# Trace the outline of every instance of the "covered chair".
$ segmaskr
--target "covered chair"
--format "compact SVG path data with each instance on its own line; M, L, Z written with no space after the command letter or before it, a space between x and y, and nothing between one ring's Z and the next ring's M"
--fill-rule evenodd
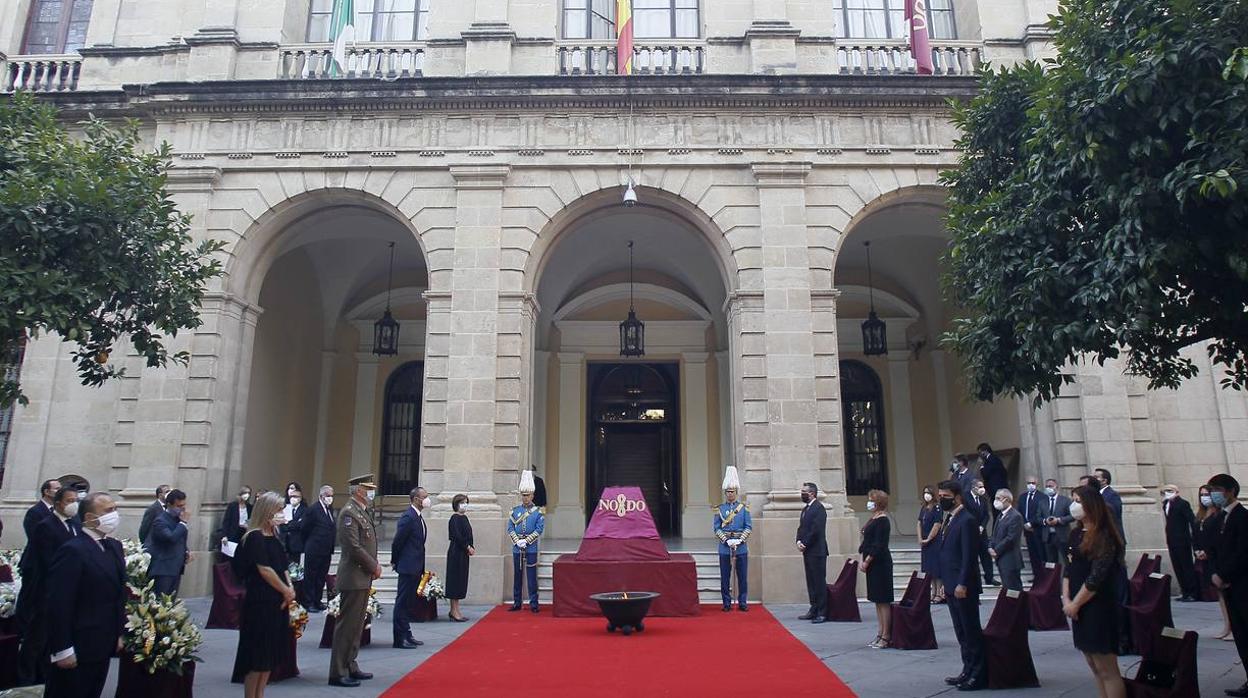
M1200 694L1197 675L1197 654L1198 634L1194 631L1183 631L1170 627L1163 627L1157 637L1153 638L1148 649L1142 651L1142 659L1134 678L1124 678L1127 696L1135 698L1199 698Z
M1003 588L997 599L991 618L983 631L988 673L988 688L993 690L1017 688L1036 687L1040 685L1036 674L1028 640L1029 620L1028 593Z
M1161 555L1151 556L1147 554L1143 554L1138 564L1129 581L1130 598L1134 599L1144 585L1144 581L1149 575L1160 571L1161 565Z
M1212 585L1211 580L1211 574L1206 571L1210 563L1208 560L1195 560L1194 565L1195 573L1200 584L1200 592L1199 599L1203 602L1217 602L1220 598L1220 593L1217 588Z
M837 579L831 584L827 586L827 620L841 622L861 622L861 618L856 593L858 562L853 559L847 559Z
M1026 597L1028 605L1030 629L1038 631L1065 630L1069 628L1067 619L1062 611L1061 592L1062 567L1056 563L1048 562L1035 574L1031 590Z
M896 649L921 650L938 649L930 609L930 577L924 572L913 572L901 600L891 605L891 646Z
M239 629L245 590L238 582L233 573L231 562L227 561L213 565L213 599L208 619L205 627L209 629Z
M1170 576L1159 573L1153 573L1144 578L1138 592L1133 593L1131 601L1126 607L1129 613L1132 642L1136 650L1143 656L1147 656L1152 644L1160 635L1163 628L1173 626L1170 593Z

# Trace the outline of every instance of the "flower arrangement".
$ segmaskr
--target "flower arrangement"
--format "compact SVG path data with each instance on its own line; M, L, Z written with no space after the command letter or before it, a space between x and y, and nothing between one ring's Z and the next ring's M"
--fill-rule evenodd
M372 619L380 618L383 614L383 609L376 597L376 588L370 590L366 608L366 614ZM326 615L337 618L340 613L340 594L336 594L329 602L326 607ZM365 627L370 628L372 622L368 622Z
M423 597L430 601L435 601L445 598L445 590L444 585L440 578L432 571L426 571L422 576L416 592L417 596Z
M326 615L337 618L340 612L340 594L335 594L328 603L325 611Z
M287 571L289 578L292 583L302 581L305 576L305 571L303 566L296 562L293 562L289 564Z
M157 595L150 591L150 584L145 586L137 599L133 598L126 605L127 620L123 640L124 649L133 659L135 663L145 668L149 674L164 670L181 676L185 663L203 661L196 654L204 639L199 629L190 619L190 613L183 602L166 595Z
M10 568L16 580L19 566L22 555L22 550L0 550L0 566L8 565Z
M21 589L21 578L19 567L21 556L21 551L17 550L0 551L0 566L9 566L13 581L8 583L0 583L0 619L12 618L15 614L17 600Z
M128 538L121 541L126 569L127 580L133 594L137 594L149 586L148 572L151 556L136 539Z
M302 606L297 603L292 603L289 607L289 622L294 634L296 640L302 637L305 629L309 621L309 614Z

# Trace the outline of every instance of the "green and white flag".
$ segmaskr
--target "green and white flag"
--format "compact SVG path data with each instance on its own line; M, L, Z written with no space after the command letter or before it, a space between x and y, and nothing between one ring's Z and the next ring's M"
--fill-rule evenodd
M331 68L331 75L347 74L347 44L355 45L355 17L354 0L334 0L331 17L330 36L334 43L333 54L334 64Z

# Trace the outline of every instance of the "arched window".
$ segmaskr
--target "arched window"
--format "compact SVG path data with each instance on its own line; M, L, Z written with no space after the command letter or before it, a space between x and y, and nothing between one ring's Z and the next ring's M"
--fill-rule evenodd
M833 0L834 20L837 26L836 35L841 38L904 39L908 37L904 16L905 0ZM932 39L956 39L956 28L952 0L927 0L929 34Z
M423 373L423 362L410 362L401 366L391 375L386 384L381 453L381 494L407 494L419 481L419 471Z
M23 339L13 351L6 352L7 356L0 356L0 379L5 382L18 381L24 352L25 341ZM0 409L0 484L3 483L5 469L7 449L12 429L12 423L14 411L14 404Z
M700 33L699 0L633 0L633 17L634 37L641 39L666 38L698 38ZM567 39L615 39L616 0L563 0L563 17L562 38Z
M875 371L861 361L840 361L840 381L843 410L843 442L846 470L846 486L848 495L865 495L871 489L888 490L888 473L886 457L882 391L881 382Z
M355 36L357 41L364 42L403 41L424 40L428 38L428 10L429 0L355 0ZM326 42L334 40L330 33L334 0L311 0L307 36L308 42Z
M23 45L23 52L29 54L58 54L74 52L83 47L91 14L93 0L33 0L31 7Z

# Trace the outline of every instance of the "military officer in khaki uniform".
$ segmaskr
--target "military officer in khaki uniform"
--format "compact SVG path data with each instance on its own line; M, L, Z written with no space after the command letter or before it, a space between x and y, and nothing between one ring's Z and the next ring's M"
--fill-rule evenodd
M371 520L365 511L376 495L376 486L370 474L350 478L348 491L352 499L341 510L337 523L337 540L341 551L337 571L336 587L340 594L340 610L335 624L328 684L336 686L349 687L359 686L361 680L372 679L371 673L361 671L356 661L372 582L381 576L382 570L377 557L377 535Z

